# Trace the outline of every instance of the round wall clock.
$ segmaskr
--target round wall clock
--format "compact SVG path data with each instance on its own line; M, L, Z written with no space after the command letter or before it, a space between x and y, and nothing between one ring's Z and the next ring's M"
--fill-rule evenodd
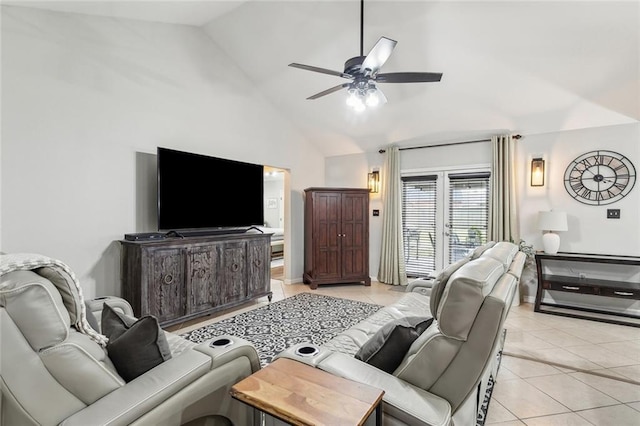
M613 203L625 197L632 189L636 181L636 170L631 161L623 155L615 152L603 150L598 150L582 154L570 163L565 171L564 182L567 192L576 200L589 205L604 205Z

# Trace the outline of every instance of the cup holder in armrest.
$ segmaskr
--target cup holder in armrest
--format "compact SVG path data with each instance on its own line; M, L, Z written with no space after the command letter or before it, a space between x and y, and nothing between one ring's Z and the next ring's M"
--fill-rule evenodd
M295 354L302 357L311 357L316 355L319 353L319 349L317 346L311 345L306 345L298 347L295 351Z
M212 340L209 344L210 347L215 348L225 348L232 345L234 343L231 339L227 338L217 338L219 339Z

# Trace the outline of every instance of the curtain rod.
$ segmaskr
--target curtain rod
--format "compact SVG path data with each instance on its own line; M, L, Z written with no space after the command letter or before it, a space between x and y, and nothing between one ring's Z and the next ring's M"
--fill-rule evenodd
M492 139L483 139L481 140L477 140L467 141L448 143L444 143L432 145L418 146L411 147L399 148L400 151L407 150L438 147L467 144L482 142L490 142ZM518 140L522 138L521 134L517 134L512 136L512 138ZM380 149L379 152L381 154L387 151L383 149Z

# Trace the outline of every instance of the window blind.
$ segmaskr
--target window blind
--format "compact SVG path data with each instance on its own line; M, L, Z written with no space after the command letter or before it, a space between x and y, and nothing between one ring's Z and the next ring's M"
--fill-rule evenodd
M489 210L489 173L463 173L459 174L449 174L449 207L448 211L449 239L449 262L453 263L467 255L476 247L487 241Z
M437 175L422 176L402 177L402 212L404 243L404 253L407 277L426 277L435 269L436 207Z

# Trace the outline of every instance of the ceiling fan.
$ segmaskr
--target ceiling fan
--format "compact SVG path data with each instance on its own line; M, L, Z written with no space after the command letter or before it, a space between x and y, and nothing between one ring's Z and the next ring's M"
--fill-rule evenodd
M342 77L351 81L333 87L306 98L310 100L317 99L321 97L338 91L346 87L349 95L346 103L358 111L362 111L368 106L374 106L387 101L382 91L377 87L377 83L404 83L437 82L441 80L442 73L410 72L379 73L380 69L388 59L396 45L397 41L382 36L365 57L363 53L363 30L364 0L361 0L360 29L360 55L349 59L345 63L343 72L292 62L289 66L315 72Z

